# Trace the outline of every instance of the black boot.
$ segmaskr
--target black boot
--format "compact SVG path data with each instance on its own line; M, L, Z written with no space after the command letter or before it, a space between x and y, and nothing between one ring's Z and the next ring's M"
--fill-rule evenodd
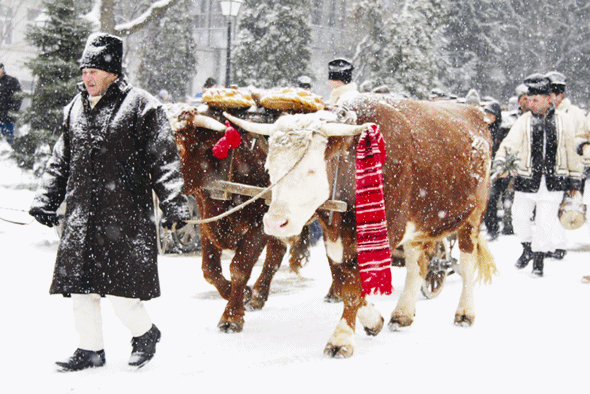
M104 366L106 362L104 350L96 351L84 350L78 348L68 360L55 362L59 367L58 372L64 372L77 371L92 368Z
M539 277L543 277L544 260L545 254L546 253L540 252L534 252L533 263L533 268L532 272L533 276Z
M567 252L566 250L562 249L556 249L555 251L551 252L547 252L544 257L551 258L558 260L562 260L565 256Z
M525 242L521 243L523 247L523 251L522 254L517 261L515 265L517 269L522 269L526 267L531 259L533 259L533 253L531 249L531 243L529 242Z
M509 222L508 224L505 224L502 230L502 234L505 235L513 235L514 233L514 231L512 226Z
M137 337L133 337L131 341L132 345L132 353L128 363L129 365L138 369L142 367L154 357L156 350L156 344L160 341L161 333L155 325L152 325L150 330L141 336Z

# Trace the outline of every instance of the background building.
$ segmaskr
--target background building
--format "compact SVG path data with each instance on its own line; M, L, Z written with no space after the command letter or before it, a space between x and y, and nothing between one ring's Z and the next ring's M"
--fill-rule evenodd
M312 8L310 12L310 24L312 28L312 38L311 49L312 53L311 66L314 92L325 97L329 97L329 91L327 83L327 63L336 56L341 55L344 48L344 44L341 39L344 31L346 21L345 14L347 0L311 0ZM193 7L193 13L195 24L195 34L198 51L198 71L193 81L193 91L198 92L208 77L214 77L222 86L225 81L226 53L227 45L227 19L222 14L219 0L196 0ZM236 33L236 23L232 22L232 42Z

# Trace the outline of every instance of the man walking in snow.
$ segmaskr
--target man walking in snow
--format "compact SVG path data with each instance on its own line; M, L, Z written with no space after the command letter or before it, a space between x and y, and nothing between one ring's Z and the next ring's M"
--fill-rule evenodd
M72 297L75 327L80 339L78 348L70 358L57 364L62 372L103 366L106 362L102 332L101 297L109 299L117 316L132 334L132 352L129 365L138 369L152 359L161 336L160 331L151 321L142 301L160 296L157 265L156 224L154 220L153 191L158 195L164 216L162 225L168 228L181 227L189 216L186 196L182 192L183 184L176 145L164 112L158 100L143 90L131 87L122 72L123 43L119 37L97 32L89 37L80 62L83 82L79 85L80 93L65 107L62 134L55 146L29 212L39 222L50 227L57 224L56 211L63 200L67 201L63 235L59 246L50 293Z
M550 80L541 74L533 74L525 79L525 83L528 88L528 102L530 111L525 113L518 119L502 142L495 156L494 167L500 169L509 153L517 154L518 166L514 184L515 194L512 208L514 229L523 246L523 251L516 264L517 269L523 269L533 259L533 276L543 276L545 253L555 250L555 236L559 206L563 198L564 191L568 190L573 194L578 193L582 185L582 165L576 150L574 131L574 125L560 112L556 111L550 99ZM536 208L534 227L530 219Z
M2 136L6 137L8 143L12 144L14 135L14 118L10 115L10 111L15 112L21 108L22 99L14 95L22 90L19 81L15 78L6 74L3 63L0 63L0 132Z
M550 94L551 100L557 111L562 113L564 117L568 118L574 127L574 133L576 136L585 134L585 116L582 110L571 102L570 99L565 97L566 85L567 81L565 76L561 73L557 71L552 71L544 75L550 80ZM557 239L556 246L556 250L548 253L546 257L554 258L559 260L563 259L566 254L567 240L566 230L559 224L559 218L556 217Z

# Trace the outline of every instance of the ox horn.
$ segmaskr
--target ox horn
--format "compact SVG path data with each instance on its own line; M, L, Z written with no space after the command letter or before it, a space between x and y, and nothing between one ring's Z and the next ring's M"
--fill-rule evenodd
M226 126L220 122L212 118L206 116L200 115L196 115L193 120L193 126L212 130L222 132L226 130Z
M249 132L257 134L266 135L268 136L273 134L275 128L273 124L256 123L237 118L233 116L226 112L223 112L224 116L233 123L237 125L241 128Z
M351 136L360 134L364 130L374 124L372 123L366 123L362 125L353 125L334 123L325 123L321 126L321 130L329 136Z

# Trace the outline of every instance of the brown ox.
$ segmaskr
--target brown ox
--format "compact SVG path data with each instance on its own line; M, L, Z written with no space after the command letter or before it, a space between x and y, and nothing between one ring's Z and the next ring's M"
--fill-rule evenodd
M463 289L455 316L455 324L471 326L475 317L473 294L476 267L487 283L496 269L486 242L480 235L480 224L487 205L491 148L490 135L481 111L468 105L397 100L380 95L360 95L328 113L304 115L283 116L273 124L262 125L229 118L232 122L249 131L270 135L267 165L273 183L283 178L273 190L271 206L264 219L266 232L280 237L298 234L307 219L316 214L321 222L333 275L340 278L340 288L336 289L344 303L343 316L325 349L326 354L343 357L352 356L356 311L360 319L364 301L357 262L355 200L355 154L360 132L370 123L378 124L384 138L387 157L383 167L384 187L388 234L391 250L403 244L407 271L405 286L389 324L392 329L413 323L417 294L427 271L428 253L437 241L456 232L460 251L460 266L463 283ZM348 212L334 214L332 218L316 209L328 196L348 202ZM337 117L348 120L355 125L333 124Z
M272 278L279 268L287 249L283 241L264 233L262 219L268 208L263 200L259 200L222 219L201 225L202 267L205 280L215 286L221 296L228 301L224 312L218 324L219 329L226 332L241 332L244 324L245 305L252 309L261 309L268 298ZM266 152L256 141L256 137L245 133L242 137L242 144L233 151L233 155L221 161L213 156L212 148L223 135L224 125L211 117L197 114L197 109L187 105L176 104L166 106L167 114L175 134L181 162L186 194L195 195L200 218L205 219L225 213L246 199L240 196L233 196L226 200L213 199L208 187L218 180L225 180L257 186L267 186L270 180L264 168ZM292 269L298 269L303 259L308 257L307 240L303 237L294 237L288 241L292 243L290 261ZM266 245L267 250L262 271L251 291L247 286L253 267ZM235 251L230 267L230 282L222 274L221 257L223 249Z

